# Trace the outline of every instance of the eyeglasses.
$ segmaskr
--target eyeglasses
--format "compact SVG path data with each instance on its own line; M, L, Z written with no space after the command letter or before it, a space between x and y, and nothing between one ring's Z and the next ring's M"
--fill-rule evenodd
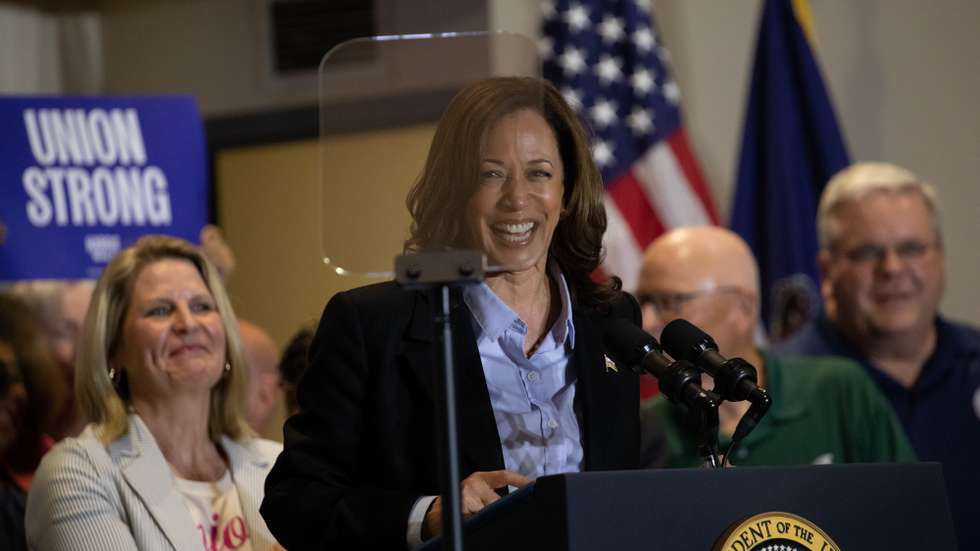
M711 288L688 292L653 291L640 293L637 293L636 297L641 306L651 305L657 312L668 314L676 314L681 312L685 305L698 298L710 294L720 292L741 292L740 287L725 285Z
M907 240L890 247L876 244L866 244L844 251L843 255L846 259L855 264L869 264L882 262L886 258L889 248L904 262L912 262L922 259L933 248L939 246L938 242L926 242L915 240Z

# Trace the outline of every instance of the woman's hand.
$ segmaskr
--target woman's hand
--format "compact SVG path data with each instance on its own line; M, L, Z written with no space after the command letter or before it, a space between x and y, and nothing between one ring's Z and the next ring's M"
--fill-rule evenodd
M529 479L517 473L506 470L498 470L486 472L475 472L461 482L462 493L461 497L463 518L467 518L477 513L488 505L500 499L495 489L509 486L522 487L530 483ZM442 533L442 510L441 497L437 496L433 501L426 514L422 528L422 539L426 540Z

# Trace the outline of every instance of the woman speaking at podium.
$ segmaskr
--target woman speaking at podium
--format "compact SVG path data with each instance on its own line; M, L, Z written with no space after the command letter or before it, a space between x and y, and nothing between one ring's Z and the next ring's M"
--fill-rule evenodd
M489 265L504 267L480 284L468 286L453 297L453 308L463 512L470 516L498 498L493 489L523 485L541 476L569 472L634 468L638 460L638 377L605 360L598 326L603 317L624 317L640 325L637 302L621 291L619 280L596 284L590 276L600 263L602 236L606 227L601 180L578 117L552 85L532 78L492 78L467 85L450 103L438 126L422 173L406 200L414 222L404 249L409 252L465 248L482 250ZM285 425L285 449L270 474L261 511L276 538L289 549L399 549L441 532L436 414L440 398L433 385L437 346L432 325L434 307L427 294L384 283L336 294L326 306L311 350L311 365L299 388L300 412Z

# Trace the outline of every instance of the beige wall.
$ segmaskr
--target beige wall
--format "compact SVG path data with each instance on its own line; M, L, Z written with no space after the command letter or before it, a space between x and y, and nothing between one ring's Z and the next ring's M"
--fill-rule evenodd
M421 169L433 129L430 125L343 136L327 141L322 148L329 169L325 181L329 193L320 194L320 143L312 141L233 149L222 152L216 161L218 211L229 244L236 253L238 264L228 286L238 315L266 327L281 346L303 325L317 320L327 299L338 291L379 281L375 278L336 275L322 260L325 255L346 269L362 271L390 270L407 232L409 217L403 202L406 192ZM325 233L320 226L323 218L332 222Z
M202 114L209 116L266 110L314 103L317 98L317 80L313 75L273 77L268 60L268 39L264 16L265 0L104 0L100 3L105 61L105 91L109 93L183 93L195 95ZM483 0L374 0L378 32L382 34L436 32L486 29L486 18Z
M339 265L361 270L389 269L410 224L403 197L421 168L434 129L431 125L341 136L321 144L315 140L264 146L229 149L220 153L216 161L216 188L219 214L229 244L236 253L237 268L229 283L229 291L237 314L266 328L281 348L300 327L316 323L328 298L340 291L376 282L377 278L337 275L322 260L326 253ZM259 432L265 437L281 440L285 409L281 400L267 427ZM323 182L329 193L321 193L321 159L330 168ZM320 221L327 219L338 223L324 232Z

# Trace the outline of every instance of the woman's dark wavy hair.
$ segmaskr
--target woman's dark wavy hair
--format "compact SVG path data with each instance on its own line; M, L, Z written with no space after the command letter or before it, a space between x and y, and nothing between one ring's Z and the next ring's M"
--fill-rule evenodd
M563 214L559 220L550 246L549 257L558 263L577 303L588 306L602 306L619 299L622 283L616 276L604 283L596 283L590 276L602 261L602 237L606 229L602 179L592 159L587 134L574 111L552 85L539 79L524 77L499 77L474 82L462 89L450 102L439 123L422 173L409 193L406 202L412 217L411 234L404 246L406 252L467 247L464 216L467 204L479 184L480 150L487 132L501 118L520 110L529 109L541 114L555 134L564 169Z

